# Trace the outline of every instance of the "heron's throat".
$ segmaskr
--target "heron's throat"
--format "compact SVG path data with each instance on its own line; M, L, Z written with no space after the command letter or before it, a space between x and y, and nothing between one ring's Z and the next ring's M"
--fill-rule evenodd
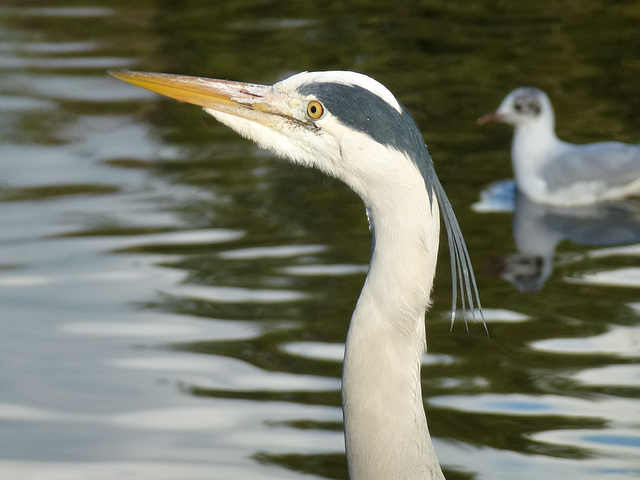
M422 315L428 305L435 272L439 239L439 230L440 224L438 204L431 204L431 198L425 189L406 195L406 201L386 204L382 208L374 206L367 208L372 235L372 253L369 272L354 317L360 309L366 309L363 299L371 296L371 303L375 305L381 321L396 323Z

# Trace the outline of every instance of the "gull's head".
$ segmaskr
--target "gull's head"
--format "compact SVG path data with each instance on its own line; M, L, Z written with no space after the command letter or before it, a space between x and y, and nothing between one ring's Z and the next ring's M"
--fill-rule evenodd
M536 88L530 87L522 87L514 90L506 96L496 111L479 119L479 124L484 124L496 121L508 123L516 127L520 127L534 124L547 123L553 125L553 110L548 96L542 91Z
M200 106L222 123L267 149L296 163L316 167L333 176L340 178L364 198L383 183L397 180L401 182L429 182L424 176L430 168L421 164L430 161L421 133L410 115L386 87L366 75L341 71L299 73L273 85L261 85L178 75L132 72L112 72L113 76L133 84L182 101Z

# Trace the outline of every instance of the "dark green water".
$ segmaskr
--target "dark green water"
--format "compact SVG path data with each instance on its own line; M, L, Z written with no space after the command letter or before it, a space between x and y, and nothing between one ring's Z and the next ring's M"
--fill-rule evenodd
M429 354L424 360L423 385L430 428L447 479L630 479L640 476L640 253L638 201L628 201L612 210L560 212L520 203L514 212L481 212L471 207L492 182L511 178L509 129L503 126L479 127L476 118L495 109L505 94L520 85L544 88L555 105L559 137L575 143L611 139L640 143L640 3L628 1L517 2L249 1L0 1L0 478L5 479L222 479L347 478L343 448L339 383L343 342L368 263L370 239L362 202L341 183L272 157L214 121L197 108L165 99L109 78L107 70L127 69L179 73L269 84L301 70L357 70L384 83L412 113L421 128L466 237L475 267L491 337L477 324L449 326L450 282L448 253L443 245L427 327Z

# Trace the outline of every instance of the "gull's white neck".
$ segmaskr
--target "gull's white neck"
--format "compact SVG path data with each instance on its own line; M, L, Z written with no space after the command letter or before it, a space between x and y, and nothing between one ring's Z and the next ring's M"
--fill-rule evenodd
M434 196L430 199L422 177L416 173L397 182L392 179L382 188L371 188L363 198L368 209L374 244L369 272L352 318L347 339L343 375L343 397L347 456L351 480L417 480L444 479L430 440L421 394L420 362L426 347L424 316L433 282L439 235L439 211Z
M555 159L562 148L563 143L555 136L553 116L545 115L531 121L515 126L512 148L512 159L515 179L519 189L523 191L528 197L535 199L546 198L547 192L547 185L541 173L547 165Z

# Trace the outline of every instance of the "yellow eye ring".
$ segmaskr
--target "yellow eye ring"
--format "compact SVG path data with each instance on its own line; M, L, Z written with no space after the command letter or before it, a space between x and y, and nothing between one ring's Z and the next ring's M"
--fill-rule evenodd
M307 110L308 115L311 119L316 120L322 117L324 113L324 108L321 103L315 100L313 100L308 103Z

